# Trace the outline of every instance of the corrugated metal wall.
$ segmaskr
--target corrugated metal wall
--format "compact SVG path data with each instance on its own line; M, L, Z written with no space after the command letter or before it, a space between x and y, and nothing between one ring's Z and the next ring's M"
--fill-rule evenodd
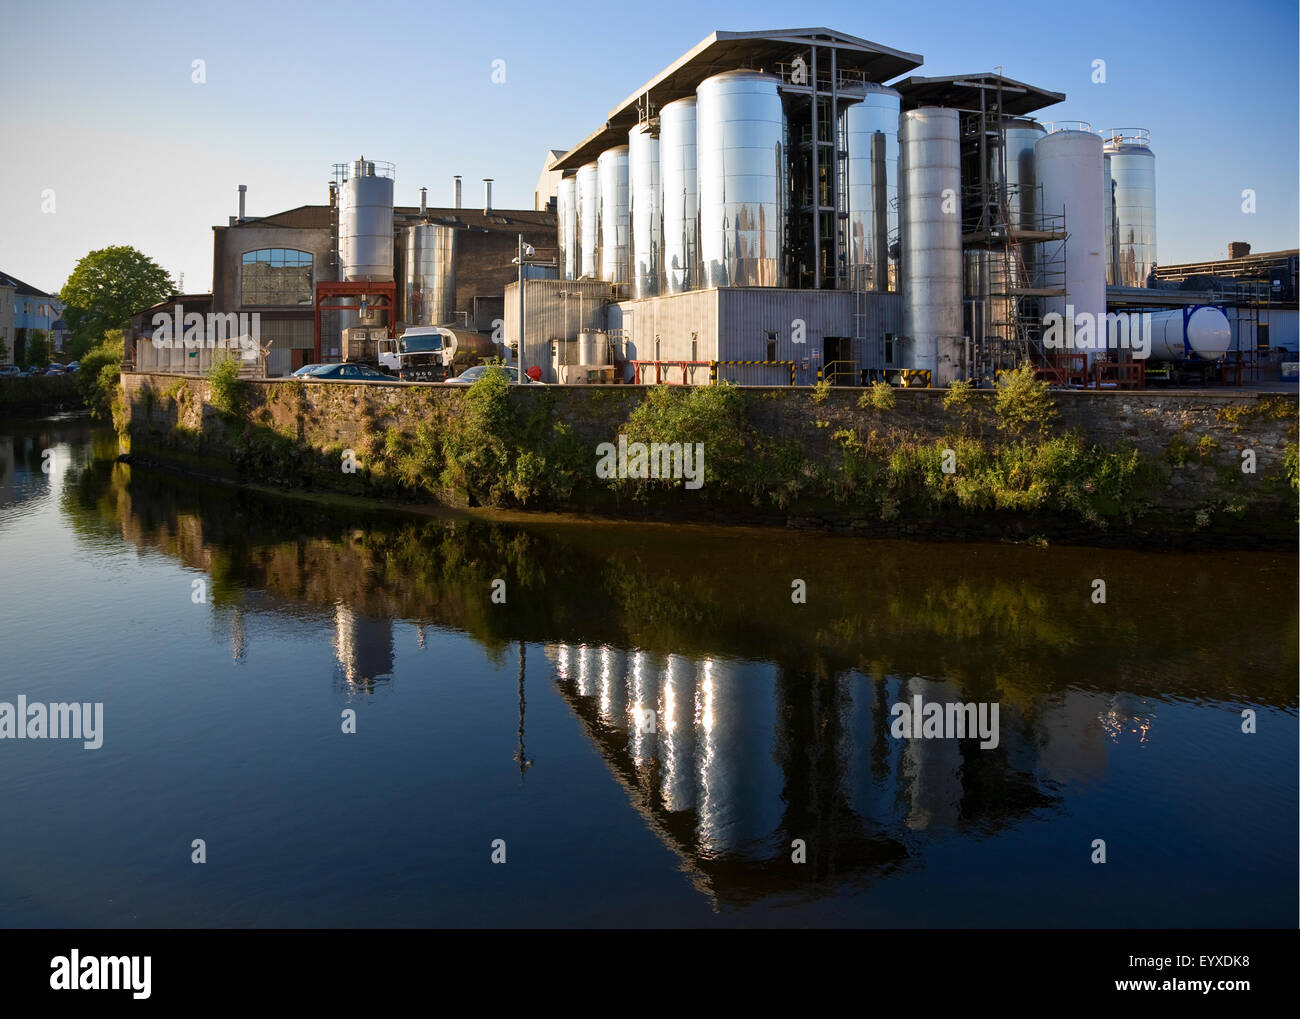
M609 328L625 330L627 359L650 360L712 360L716 358L718 330L718 290L709 289L622 303L611 308ZM686 382L707 385L709 372L706 366L687 371ZM681 368L670 368L662 378L676 384L682 381ZM646 379L654 381L652 368Z
M536 365L543 369L543 381L556 382L551 349L553 339L574 339L581 330L608 329L606 308L612 294L611 284L601 281L545 280L525 280L525 336L523 361L525 368ZM504 331L507 348L517 340L519 329L518 282L507 284L505 292Z

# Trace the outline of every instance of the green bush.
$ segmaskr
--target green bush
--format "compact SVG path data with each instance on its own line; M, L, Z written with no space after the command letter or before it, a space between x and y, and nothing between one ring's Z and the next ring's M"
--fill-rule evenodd
M24 348L23 365L43 369L50 364L50 344L45 333L34 329L28 336Z
M1046 382L1037 379L1033 365L1027 362L1017 369L1004 372L999 376L995 405L1000 427L1005 431L1015 434L1044 431L1056 415L1053 399Z
M243 384L239 377L239 360L228 356L215 361L209 371L210 401L212 406L227 415L237 416L242 412L246 404L245 394Z
M896 405L896 400L892 386L884 382L876 381L860 396L857 405L861 409L892 410Z
M120 388L120 374L124 348L121 330L111 330L105 336L102 342L81 358L76 377L83 401L93 417L103 420L111 419L113 402Z

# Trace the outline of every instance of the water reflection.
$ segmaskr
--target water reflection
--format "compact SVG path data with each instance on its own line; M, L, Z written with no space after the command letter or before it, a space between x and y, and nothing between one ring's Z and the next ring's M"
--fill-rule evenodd
M256 616L311 622L330 634L338 680L349 693L367 697L392 685L404 631L422 652L436 629L467 635L492 665L517 664L513 756L522 782L554 761L561 730L530 725L529 705L545 685L557 692L647 828L671 850L696 888L717 906L827 895L845 884L868 886L921 862L949 837L984 839L1039 817L1065 817L1071 788L1104 782L1117 752L1162 750L1169 706L1196 703L1231 722L1242 703L1295 713L1295 567L1282 557L1241 555L1183 557L1083 550L887 544L691 529L585 528L557 523L525 529L474 521L441 522L277 500L117 464L100 455L70 471L58 504L83 541L159 554L209 578L213 624L225 628L236 664L258 655ZM1000 703L1000 742L990 750L971 740L900 740L890 734L891 706L918 696L928 702L983 701ZM34 443L23 439L8 458L28 465L25 478L7 473L3 497L13 500L29 485ZM1089 606L1089 580L1106 576L1114 607ZM808 606L788 602L792 577L810 578ZM1185 750L1209 736L1184 730L1168 734ZM1176 592L1182 625L1171 629L1164 612ZM491 583L507 580L508 603L491 604ZM807 865L792 865L796 839L805 846Z

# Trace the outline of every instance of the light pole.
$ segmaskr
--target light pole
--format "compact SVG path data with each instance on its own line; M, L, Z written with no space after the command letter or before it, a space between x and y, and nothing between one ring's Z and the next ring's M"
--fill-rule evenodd
M518 344L516 356L516 367L520 383L523 383L524 337L524 261L526 255L532 255L536 252L533 247L525 244L523 235L521 232L518 236L518 257L519 321Z

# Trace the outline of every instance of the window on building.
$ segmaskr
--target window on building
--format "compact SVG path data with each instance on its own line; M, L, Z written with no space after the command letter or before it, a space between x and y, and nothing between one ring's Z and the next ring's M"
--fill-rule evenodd
M769 331L766 335L766 360L771 361L777 360L777 349L778 333Z
M285 306L308 305L312 302L312 280L313 258L311 253L294 249L271 248L246 252L242 255L241 278L241 303L246 306Z
M893 364L894 360L894 354L895 336L891 333L886 333L884 337L884 355L885 365Z

